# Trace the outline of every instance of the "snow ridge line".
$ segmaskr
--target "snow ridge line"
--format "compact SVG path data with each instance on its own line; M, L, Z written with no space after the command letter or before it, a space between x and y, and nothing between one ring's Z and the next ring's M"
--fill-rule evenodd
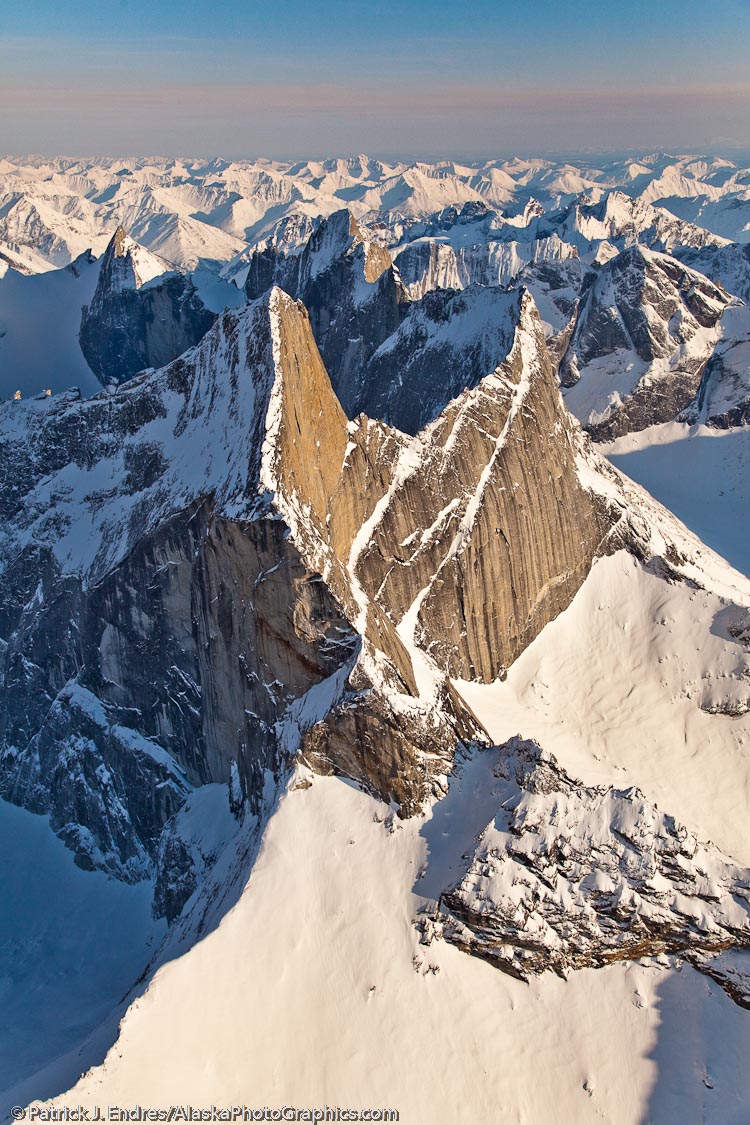
M268 300L269 320L272 347L273 375L266 411L265 434L261 450L260 483L275 494L279 488L275 472L274 454L277 450L282 418L282 401L283 391L281 337L279 314L282 298L286 296L278 286L273 286Z

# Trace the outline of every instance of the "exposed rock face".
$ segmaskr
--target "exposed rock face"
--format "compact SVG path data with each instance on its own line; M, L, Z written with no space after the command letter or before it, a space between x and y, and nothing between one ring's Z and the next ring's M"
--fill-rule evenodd
M721 288L671 258L637 246L621 253L603 265L580 305L576 326L560 368L560 378L568 391L565 401L595 438L606 440L674 418L695 396L702 372L720 335L719 320L731 297Z
M50 703L48 693L41 697L49 706L35 733L22 749L6 742L0 766L0 784L5 798L38 813L49 813L51 827L74 853L77 863L87 869L98 868L127 882L137 882L149 874L156 855L161 827L181 806L191 788L174 760L158 745L124 722L134 718L103 707L98 699L72 678ZM17 670L11 666L4 685L8 694L34 685L19 679ZM6 729L6 740L19 732L11 718ZM37 689L44 689L42 669L34 669Z
M362 668L349 681L347 692L326 718L314 725L302 737L301 750L304 760L319 773L333 773L352 778L373 794L397 805L401 816L410 816L420 811L426 797L440 793L452 768L457 749L479 740L486 740L486 733L447 682L442 684L429 714L421 707L393 707L392 700L370 682Z
M273 725L289 704L352 657L357 641L326 586L307 568L258 488L263 429L275 371L268 305L249 311L246 321L227 317L193 361L180 361L149 379L84 403L71 396L25 404L26 413L6 416L2 465L8 474L4 549L3 634L2 790L11 799L52 815L52 823L85 865L100 865L123 878L144 877L155 857L162 827L195 784L228 780L235 761L248 800L256 804L266 770L280 767ZM257 518L229 520L218 512L231 493L257 507ZM124 779L138 757L123 753L131 740L141 753L141 778ZM97 491L102 461L108 464L107 489ZM103 730L121 732L94 737L91 711ZM221 433L234 455L222 459Z
M170 268L134 243L120 226L113 237L104 256L96 289L90 305L83 312L79 337L81 349L88 364L101 383L123 382L145 368L162 366L196 344L213 324L215 317L201 302L191 278L178 273L170 273L159 279Z
M536 238L512 238L506 227L501 233L483 230L477 231L477 240L469 244L462 244L463 239L455 246L439 237L424 236L405 245L396 255L394 261L410 299L417 300L434 289L449 288L459 289L474 285L508 285L515 281L526 266L532 263L573 259L578 257L577 248L563 240L553 231Z
M584 579L594 555L607 548L607 534L616 517L578 481L576 462L582 438L561 403L534 303L527 294L520 301L518 321L508 356L493 374L449 404L436 421L411 441L403 441L387 496L367 522L367 539L355 567L365 589L375 591L395 621L401 622L452 676L484 680L496 679L550 619L565 608ZM353 442L366 441L378 456L384 444L361 426L351 434ZM352 453L346 465L357 472L357 457Z
M496 288L473 287L463 292L429 286L423 299L410 303L404 294L399 275L391 267L387 250L366 238L347 210L321 223L301 252L285 255L272 246L252 257L246 283L247 294L254 299L276 282L303 302L309 311L313 332L340 402L350 419L362 413L413 434L431 421L465 388L472 387L504 361L511 347L519 306L520 294L508 294Z
M425 941L438 934L523 980L549 969L563 976L573 969L664 953L688 954L695 966L728 986L720 964L712 973L710 956L733 947L750 948L750 871L742 869L710 845L701 845L685 827L647 802L638 789L588 788L570 778L537 744L516 738L502 748L494 771L498 813L485 828L460 883L442 894L436 920L420 919Z
M274 245L254 254L250 260L245 287L249 298L253 300L275 284L303 302L309 313L313 332L334 388L347 414L352 418L366 407L360 372L374 351L399 325L407 299L386 248L365 236L349 211L342 210L321 223L300 251L288 255Z
M3 537L0 541L2 668L0 791L14 801L50 813L53 825L82 863L130 880L157 873L157 907L174 917L208 859L180 835L184 804L210 782L225 785L233 808L261 815L269 775L278 778L298 751L317 769L345 774L410 814L444 789L457 749L486 736L445 676L494 679L574 596L596 554L621 544L622 506L590 486L595 456L563 406L531 295L467 294L445 298L466 303L447 322L474 321L486 301L488 323L503 309L503 323L471 360L492 370L414 436L362 416L350 423L333 391L303 306L276 288L240 312L226 312L196 348L166 367L87 401L71 395L6 404L0 413Z

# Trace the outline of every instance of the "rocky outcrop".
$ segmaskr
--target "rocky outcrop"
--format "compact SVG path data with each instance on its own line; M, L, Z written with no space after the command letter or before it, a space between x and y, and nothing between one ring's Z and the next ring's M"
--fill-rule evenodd
M669 257L636 246L617 255L601 267L579 308L576 325L559 369L568 405L595 438L605 440L674 418L695 396L703 370L720 335L719 321L731 298L723 289Z
M81 349L88 364L102 384L125 381L143 369L162 366L196 344L214 323L214 314L205 308L190 276L168 271L170 267L137 245L119 227L105 252L96 289L90 305L83 310L79 338Z
M313 333L341 405L351 420L363 413L413 435L435 418L451 400L499 366L510 351L519 305L519 294L508 294L496 287L471 286L462 292L428 285L422 299L410 302L383 246L368 239L346 210L322 222L301 252L285 255L274 246L253 255L245 285L252 299L276 283L301 300L308 309ZM456 286L461 288L469 282L465 276Z
M616 190L607 192L594 202L583 193L567 204L546 210L536 199L528 200L521 214L513 215L498 212L473 201L461 207L448 207L422 221L413 220L400 231L401 241L394 251L394 260L410 298L417 301L432 290L442 288L465 288L471 285L516 285L530 268L558 265L580 259L588 267L637 244L662 253L696 255L696 269L701 269L702 254L707 262L726 251L727 241L664 210Z
M536 743L515 738L499 750L492 791L497 800L497 814L482 832L459 883L442 894L436 914L419 917L424 942L440 936L523 980L549 969L565 977L573 969L662 954L681 954L721 983L731 995L747 993L747 976L742 989L720 962L711 970L713 955L750 946L750 872L736 865L711 845L701 845L689 830L648 802L636 788L587 787L569 777Z

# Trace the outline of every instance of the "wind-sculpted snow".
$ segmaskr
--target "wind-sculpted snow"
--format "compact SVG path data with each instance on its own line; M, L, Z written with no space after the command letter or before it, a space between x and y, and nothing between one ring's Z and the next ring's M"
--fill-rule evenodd
M65 267L40 273L24 274L12 268L3 277L0 269L0 400L10 399L19 390L24 398L46 392L58 393L77 386L84 395L95 393L100 388L80 349L79 338L82 306L89 304L96 288L101 262L87 251Z
M711 845L701 845L689 830L649 802L637 788L587 787L571 778L536 743L516 738L500 749L492 790L498 812L483 830L460 883L442 893L436 916L421 918L423 941L439 935L522 979L550 969L562 975L586 966L601 966L617 960L678 953L690 957L700 970L711 965L700 956L750 947L750 871L735 864ZM727 990L741 999L750 982L746 981Z

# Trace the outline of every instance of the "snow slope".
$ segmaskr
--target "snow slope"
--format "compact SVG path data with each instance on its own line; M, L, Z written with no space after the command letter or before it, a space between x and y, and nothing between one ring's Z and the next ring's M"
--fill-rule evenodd
M394 1106L406 1123L496 1123L499 1105L505 1120L534 1125L551 1121L623 1123L742 1122L750 1090L747 1068L748 1014L677 958L575 971L564 981L549 973L525 985L440 940L423 946L413 920L463 873L476 835L495 814L491 778L497 755L484 752L462 763L446 796L422 816L399 822L389 808L342 779L317 777L299 766L267 828L257 860L236 904L207 937L163 966L126 1014L116 1046L64 1096L66 1104L201 1104ZM518 732L536 739L585 784L640 785L644 796L743 863L750 859L750 837L745 812L750 794L750 714L724 713L748 698L748 649L729 629L747 620L750 585L709 552L701 554L704 589L651 574L624 551L598 561L573 602L514 663L505 682L457 685L497 741ZM745 969L750 954L736 954Z
M90 303L96 286L100 263L84 254L71 266L34 275L25 275L9 269L0 279L0 399L11 398L17 389L26 397L48 389L55 393L77 386L85 396L102 388L85 361L78 342L82 305Z
M218 1104L395 1107L406 1124L460 1122L493 1125L499 1120L539 1124L552 1121L628 1125L650 1119L667 1123L740 1121L750 1090L746 1059L748 1015L686 966L630 964L576 973L566 982L550 975L526 985L443 943L421 946L411 920L420 904L418 876L445 835L445 823L431 836L432 823L393 822L387 808L340 779L315 777L310 787L289 791L270 824L257 864L240 900L217 929L184 956L165 965L124 1021L117 1047L64 1097L67 1104ZM480 794L488 764L483 757L465 766L459 785ZM462 835L452 837L456 856Z
M701 425L671 422L621 437L603 447L603 451L616 466L644 487L706 543L744 574L750 573L750 486L750 429L745 427L723 430Z
M520 732L554 754L564 769L588 784L638 785L647 798L682 821L703 840L710 840L741 863L750 863L750 831L746 815L750 794L750 713L730 714L748 705L750 666L747 649L727 629L749 611L750 583L735 574L734 606L726 596L680 582L673 583L648 573L630 555L622 552L598 561L568 610L548 625L510 669L506 680L487 685L460 683L460 692L498 743ZM722 560L715 559L717 574L722 572Z

